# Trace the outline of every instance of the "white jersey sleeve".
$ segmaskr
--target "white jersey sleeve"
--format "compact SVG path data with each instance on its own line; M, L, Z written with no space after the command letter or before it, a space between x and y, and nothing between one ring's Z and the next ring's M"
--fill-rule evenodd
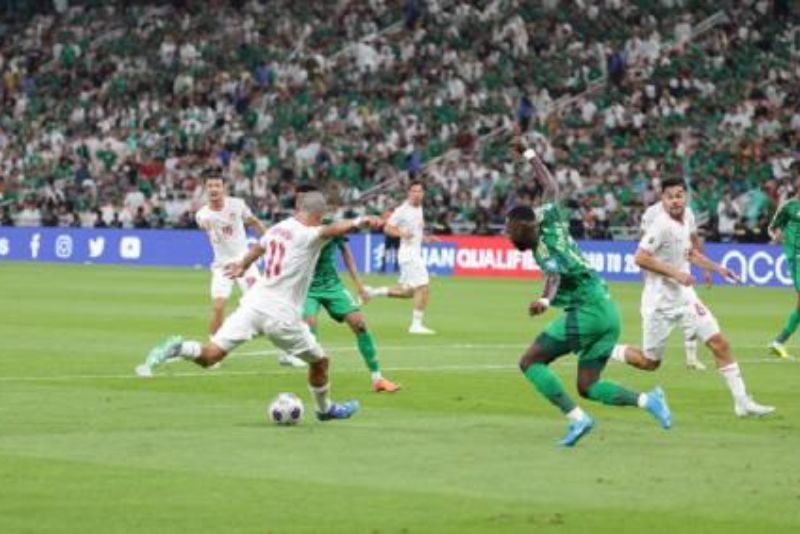
M663 203L660 201L654 204L653 204L646 209L643 214L641 220L640 225L640 229L642 232L646 232L648 227L650 227L657 216L664 212Z

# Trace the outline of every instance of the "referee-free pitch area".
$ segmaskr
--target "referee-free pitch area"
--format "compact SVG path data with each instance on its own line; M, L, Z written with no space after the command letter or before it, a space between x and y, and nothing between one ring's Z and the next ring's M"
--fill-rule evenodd
M321 338L331 354L334 399L359 398L363 410L351 421L316 422L303 371L279 368L272 347L262 338L246 344L216 371L205 371L183 361L170 365L151 380L136 378L132 372L151 346L173 332L205 339L209 273L197 270L2 263L0 273L0 531L5 532L509 532L800 532L800 365L770 358L763 348L780 327L796 298L790 290L720 287L698 290L733 342L751 392L761 402L778 406L777 414L765 420L736 420L728 393L703 348L701 358L711 369L703 373L684 370L681 334L674 333L663 369L651 374L610 363L606 375L640 390L663 384L674 414L674 429L664 432L645 412L581 402L597 419L599 426L572 451L554 446L567 427L564 417L537 394L516 369L517 356L555 312L533 319L526 316L527 303L540 290L536 282L434 278L427 324L439 331L437 336L409 337L410 302L377 299L365 308L386 376L405 386L398 395L374 394L349 330L322 319ZM307 416L298 427L283 428L267 423L266 403L280 391L298 392L306 404ZM625 340L639 344L638 283L611 287L622 308ZM575 357L566 357L554 366L574 394ZM389 278L370 278L371 284L392 282ZM789 346L800 354L795 338Z

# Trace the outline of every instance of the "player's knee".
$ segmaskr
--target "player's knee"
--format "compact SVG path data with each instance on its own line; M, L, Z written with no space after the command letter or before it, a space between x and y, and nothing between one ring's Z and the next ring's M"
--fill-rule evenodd
M367 326L364 320L360 319L348 323L352 331L356 334L361 334L367 332Z
M526 351L520 358L518 364L520 369L523 374L527 372L530 367L537 363L546 364L548 363L548 359L541 354L537 346L533 346Z
M590 395L589 391L596 380L583 380L579 379L577 385L577 389L579 394L581 398L589 399Z
M725 337L720 334L711 337L707 342L707 344L712 351L717 355L724 355L729 353L730 349L730 345L728 341Z

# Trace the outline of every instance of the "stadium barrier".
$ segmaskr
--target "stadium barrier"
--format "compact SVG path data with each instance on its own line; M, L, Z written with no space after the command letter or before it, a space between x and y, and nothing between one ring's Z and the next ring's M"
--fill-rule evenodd
M0 261L24 261L202 267L211 263L211 251L206 236L201 231L159 230L121 230L54 228L18 228L0 227ZM541 273L531 255L517 252L503 237L443 236L441 242L424 245L423 252L430 274L442 276L474 276L539 279ZM779 246L739 244L706 244L706 255L738 274L746 285L761 286L790 286L792 282L784 256ZM640 281L641 274L634 261L636 241L581 241L580 246L589 264L610 281ZM349 239L360 272L379 272L384 256L384 237L379 234L356 234Z

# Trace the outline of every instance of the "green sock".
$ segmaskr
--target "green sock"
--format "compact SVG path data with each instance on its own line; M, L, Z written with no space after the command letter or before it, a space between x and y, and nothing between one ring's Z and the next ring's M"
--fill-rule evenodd
M788 320L783 329L776 339L777 342L783 344L797 329L800 324L800 310L795 309L790 315Z
M375 344L370 332L366 331L357 334L357 343L359 351L366 365L371 372L376 372L380 370L380 367L376 355L376 349Z
M577 406L573 400L567 395L559 379L547 365L539 363L535 363L524 373L527 379L535 386L538 391L565 414L569 413Z
M637 406L639 394L628 389L611 381L603 380L599 380L590 387L588 393L588 398L595 401L601 402L606 405L627 406Z

